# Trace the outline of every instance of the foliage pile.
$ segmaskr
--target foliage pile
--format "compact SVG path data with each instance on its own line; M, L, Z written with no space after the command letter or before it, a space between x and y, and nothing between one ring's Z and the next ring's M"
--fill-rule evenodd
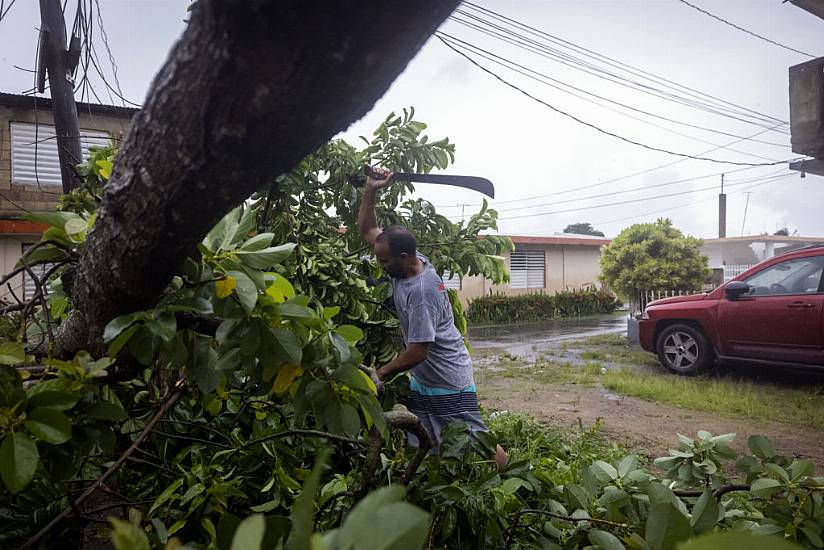
M653 223L635 224L623 230L602 250L600 259L601 279L621 296L627 299L634 298L639 290L675 290L698 291L710 274L707 257L700 254L701 240L685 235L673 226L671 220L662 218Z
M107 356L49 357L51 335L72 310L71 270L82 251L114 151L97 151L85 167L89 187L64 199L61 211L37 217L51 226L18 268L49 262L49 294L15 306L20 314L19 338L0 344L0 546L78 547L110 535L97 524L111 517L111 535L118 550L165 548L321 549L449 547L670 548L676 542L716 528L778 533L811 547L820 546L823 483L808 461L777 457L764 439L751 439L752 453L735 461L743 486L727 493L725 471L734 454L726 445L731 436L684 438L678 451L660 464L668 473L662 478L640 467L636 457L602 445L591 430L569 440L509 414L492 420L493 431L473 440L459 424L447 429L440 459L427 458L419 469L402 431L390 428L400 411L385 412L399 397L403 383L389 384L381 401L362 365L384 362L396 352L396 321L386 309L387 284L351 232L358 194L344 178L369 159L396 170L419 171L445 166L453 151L447 140L429 142L410 113L387 119L363 151L334 141L216 225L170 283L154 308L117 317L105 329ZM399 186L384 195L381 223L402 221L416 229L437 268L506 280L500 253L511 245L504 239L477 239L478 232L495 225L495 213L484 208L466 224L451 224L424 201L400 201L409 188ZM488 459L498 440L511 449L511 461L501 472Z
M559 292L552 294L534 293L510 296L501 294L491 294L471 300L466 313L468 320L478 323L514 323L607 313L615 311L620 304L613 293L593 288Z

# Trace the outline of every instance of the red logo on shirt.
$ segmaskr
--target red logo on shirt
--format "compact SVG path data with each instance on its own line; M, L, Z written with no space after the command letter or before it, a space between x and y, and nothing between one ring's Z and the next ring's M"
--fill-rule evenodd
M441 291L445 291L446 287L445 288L445 283L441 281L438 286L438 290Z

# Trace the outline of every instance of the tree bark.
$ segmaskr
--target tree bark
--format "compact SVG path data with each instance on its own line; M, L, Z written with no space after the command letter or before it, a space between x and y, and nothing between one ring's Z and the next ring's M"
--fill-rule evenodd
M63 356L83 348L101 352L101 333L107 322L119 315L151 307L178 268L208 231L221 217L269 180L286 171L370 109L458 2L454 0L365 0L353 3L258 0L201 0L195 3L190 23L154 81L142 110L136 115L108 182L95 226L88 237L79 265L74 291L75 309L57 336L56 352Z

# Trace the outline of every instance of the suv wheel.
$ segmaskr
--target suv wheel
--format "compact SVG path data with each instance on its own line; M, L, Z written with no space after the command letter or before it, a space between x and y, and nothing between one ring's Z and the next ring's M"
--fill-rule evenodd
M675 373L685 375L694 375L708 367L713 359L714 353L710 343L702 332L686 324L675 324L669 326L662 331L657 340L656 347L661 364L669 370Z

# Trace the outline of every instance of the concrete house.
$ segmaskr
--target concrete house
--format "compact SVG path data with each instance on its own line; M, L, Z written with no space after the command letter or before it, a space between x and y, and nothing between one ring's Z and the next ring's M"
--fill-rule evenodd
M57 204L62 187L50 99L22 95L0 93L0 273L7 273L13 270L25 247L38 241L46 226L19 219L27 211L52 211ZM81 134L81 144L85 156L91 146L106 145L113 139L121 140L127 131L132 117L137 109L97 104L77 103ZM11 288L20 299L30 298L35 286L22 275L11 282ZM5 284L0 291L0 299L14 300Z
M515 252L505 254L511 277L510 283L506 285L493 285L491 281L479 276L448 279L449 275L444 275L446 286L457 290L464 305L470 300L491 293L514 295L529 293L552 293L589 286L602 286L598 278L600 274L600 248L609 243L610 239L585 235L559 234L554 236L545 237L537 236L510 236L515 246Z

